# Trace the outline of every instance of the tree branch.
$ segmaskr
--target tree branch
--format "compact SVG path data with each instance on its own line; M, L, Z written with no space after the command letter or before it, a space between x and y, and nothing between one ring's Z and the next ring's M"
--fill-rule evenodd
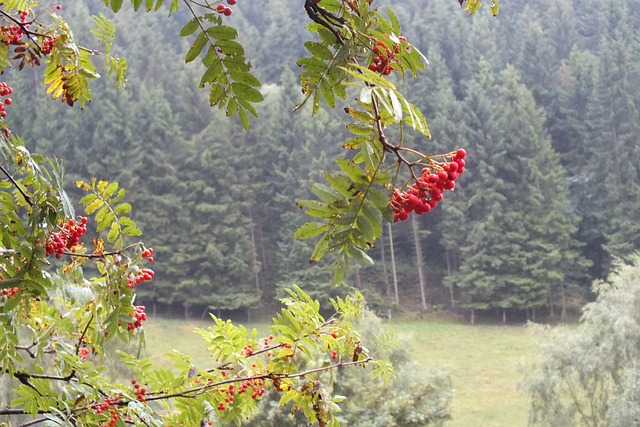
M3 165L0 165L0 169L9 180L16 188L20 193L28 204L33 207L33 202L30 196L26 194L26 193L22 188L9 173L4 167Z

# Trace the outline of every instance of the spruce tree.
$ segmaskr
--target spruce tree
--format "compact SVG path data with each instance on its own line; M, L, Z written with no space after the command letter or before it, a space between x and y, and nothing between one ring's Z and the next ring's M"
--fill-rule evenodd
M468 189L473 192L464 211L469 224L467 236L461 236L461 265L454 278L461 288L463 303L470 308L496 307L502 309L534 309L546 304L551 288L562 285L567 271L566 261L577 258L573 237L575 230L570 214L566 178L544 128L544 114L536 105L532 95L520 81L517 71L512 67L507 67L495 83L486 78L469 87L468 107L484 125L474 126L477 138L470 159L474 158L475 172ZM495 105L489 105L486 97L489 92L495 94ZM484 127L485 133L477 132Z

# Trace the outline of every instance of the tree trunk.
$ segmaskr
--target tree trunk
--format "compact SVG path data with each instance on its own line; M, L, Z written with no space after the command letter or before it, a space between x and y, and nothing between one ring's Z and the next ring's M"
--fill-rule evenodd
M385 295L387 299L387 305L390 306L389 301L391 297L391 285L388 278L388 273L386 263L386 255L385 246L384 233L381 233L380 240L381 256L381 260L383 271L383 279L385 286Z
M390 246L391 263L392 265L393 281L395 297L396 306L400 307L399 295L398 290L398 285L396 265L394 251L394 247L392 229L390 223L387 223L388 227Z
M450 299L450 306L453 307L455 306L455 300L454 295L453 284L450 279L448 282L448 286ZM450 253L449 249L445 249L445 253L447 272L447 276L450 277L451 275L451 268Z
M470 322L471 324L475 324L475 309L472 308L471 311Z
M507 319L506 314L506 309L504 308L502 308L502 323L505 324Z
M561 286L561 313L560 318L561 322L565 322L566 312L566 295L564 283L562 283Z
M255 236L255 222L253 221L252 212L251 208L249 208L249 212L251 220L250 234L252 247L253 268L254 272L254 276L255 288L258 293L261 291L260 278L259 279L260 264L258 260L258 256L256 243Z
M421 299L422 307L423 311L427 311L426 286L426 281L424 275L422 252L420 239L419 232L419 226L415 215L412 218L412 226L414 238L415 251L416 255L416 262L418 271L419 283L421 295Z

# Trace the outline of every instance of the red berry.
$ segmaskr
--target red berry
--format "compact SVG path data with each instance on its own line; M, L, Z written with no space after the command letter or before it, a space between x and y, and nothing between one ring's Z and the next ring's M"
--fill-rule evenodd
M455 157L458 159L463 159L466 157L466 153L467 154L465 149L460 148L460 149L457 150L456 153Z
M227 3L230 5L234 5L236 4L236 0L227 0Z

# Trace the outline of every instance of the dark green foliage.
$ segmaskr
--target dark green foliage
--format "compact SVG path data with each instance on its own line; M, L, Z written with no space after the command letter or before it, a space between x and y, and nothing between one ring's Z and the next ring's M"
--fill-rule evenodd
M444 3L411 0L393 6L409 41L426 53L430 61L417 86L410 81L393 83L427 116L432 141L406 128L405 143L439 153L463 147L469 151L468 167L453 193L434 211L421 218L421 229L432 231L422 242L430 303L475 300L479 308L509 301L516 306L539 305L543 299L543 288L552 290L552 300L562 293L559 283L588 290L582 258L592 261L591 277L603 277L610 267L611 254L625 257L639 246L637 205L637 135L638 77L637 8L630 2L580 3L567 0L534 0L525 7L503 2L497 19L484 12L469 18L455 1ZM332 161L349 131L338 124L338 113L320 110L314 121L296 120L312 111L291 112L302 101L297 74L310 71L284 59L310 55L302 25L307 18L303 9L278 0L264 1L236 9L232 17L256 76L265 84L260 92L265 101L254 105L261 117L246 134L223 130L215 112L208 111L209 93L196 87L206 69L199 59L183 68L185 55L198 33L177 42L174 36L194 17L180 9L169 21L164 14L136 14L135 24L127 15L128 1L118 15L104 14L119 27L113 49L127 58L130 82L120 92L99 82L92 89L102 100L81 112L38 101L46 96L29 73L7 73L16 91L30 99L15 96L12 108L15 131L38 150L64 158L69 182L108 176L128 189L136 221L154 240L147 243L157 248L155 282L139 289L142 301L174 305L180 314L187 300L200 302L189 310L199 315L209 303L198 299L220 292L243 297L258 289L263 302L271 303L281 287L293 283L316 283L319 294L324 293L331 275L324 264L308 268L314 242L289 239L296 229L311 220L295 207L295 200L314 198L308 184L327 185L318 168L345 172ZM401 296L410 301L419 292L411 232L393 226ZM526 135L521 112L502 102L525 88L504 86L502 71L510 62L544 114ZM391 280L391 265L383 278L380 247L368 252L377 265L360 269L361 286L382 291ZM525 141L543 139L547 133L560 157L549 169L543 155L532 150L520 156L537 155L527 161L515 157L516 146L529 147ZM497 282L474 267L510 257L518 269L510 282ZM531 237L525 229L541 230L553 222L568 230L577 228L579 244L564 237ZM98 7L84 4L64 9L64 13L88 24ZM535 203L542 198L563 200L564 195L551 196L556 185L569 188L569 202L547 207ZM508 166L513 162L522 162L529 174L519 188ZM192 256L184 253L207 226L209 241ZM195 283L192 295L174 289L183 278ZM217 183L222 175L234 175L237 184L228 188ZM521 252L513 251L503 236L518 236ZM538 263L530 252L546 253L553 266ZM210 260L210 256L234 254L229 265ZM520 283L523 275L541 277L544 284ZM539 182L537 192L522 191L536 175ZM467 264L466 282L452 274ZM516 288L530 289L531 301L515 293ZM93 39L89 29L77 28L74 34ZM344 280L354 285L358 278L352 271ZM360 95L348 91L347 101ZM215 153L202 150L213 143ZM94 37L96 49L105 45ZM514 210L508 216L505 202Z

